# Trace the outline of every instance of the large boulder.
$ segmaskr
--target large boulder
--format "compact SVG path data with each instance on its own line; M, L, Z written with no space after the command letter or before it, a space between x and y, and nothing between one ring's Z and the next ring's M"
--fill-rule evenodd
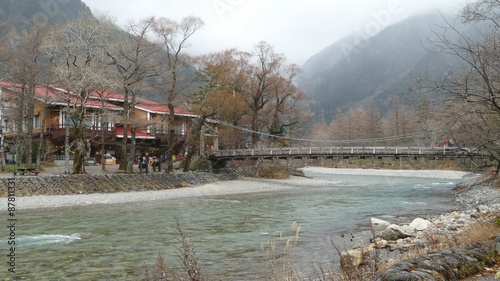
M385 229L391 225L391 223L387 221L375 218L371 218L370 220L372 229L376 232L375 233L384 231Z
M425 230L431 226L432 224L433 223L428 220L427 220L420 218L415 218L410 224L409 226L414 229L418 231L422 231Z
M453 249L445 250L435 253L427 254L397 262L393 266L376 277L375 281L406 281L411 280L420 281L459 280L484 270L485 266L490 266L496 263L495 256L491 250L491 244L487 243L476 243L464 249Z
M364 249L360 248L356 248L348 251L343 251L341 254L341 261L344 265L345 266L349 266L358 267L363 263L366 252Z
M401 227L397 225L393 224L391 224L384 230L375 234L375 236L384 240L390 241L394 241L399 239L403 239L409 237L414 237L413 228L408 228L407 226Z

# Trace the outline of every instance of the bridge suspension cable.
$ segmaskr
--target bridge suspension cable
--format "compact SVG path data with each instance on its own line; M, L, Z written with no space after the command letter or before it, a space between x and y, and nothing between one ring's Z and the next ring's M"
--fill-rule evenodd
M332 140L316 139L298 138L281 136L273 135L268 133L256 131L252 130L248 128L235 125L222 121L218 121L214 120L215 122L228 127L239 130L249 133L253 133L258 134L264 136L277 138L294 141L301 142L323 143L334 144L340 144L351 143L349 144L363 143L372 142L370 143L389 141L409 139L413 138L422 137L431 133L435 133L443 131L442 129L425 132L421 132L404 135L392 136L376 138L365 139L345 140Z

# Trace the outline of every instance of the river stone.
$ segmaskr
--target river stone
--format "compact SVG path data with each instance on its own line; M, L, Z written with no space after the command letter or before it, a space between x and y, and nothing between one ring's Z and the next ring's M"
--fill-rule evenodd
M449 220L458 219L460 218L460 214L456 211L451 212L447 217L446 215L446 220L451 221Z
M411 224L410 222L410 227L411 227L418 231L422 231L426 229L433 224L429 221L421 218L415 218L412 222Z
M435 280L460 280L483 270L485 266L491 266L497 262L491 250L491 244L487 243L475 243L464 249L449 249L434 253L422 255L417 257L404 260L397 262L393 266L382 273L374 280L379 281L393 281L424 280L428 281Z
M351 261L352 266L357 267L358 267L363 263L364 255L364 250L360 248L357 249L353 249L348 251L343 251L341 254L343 262Z
M375 218L371 218L371 225L374 231L376 232L380 232L385 230L385 229L391 225L391 223L387 221Z
M393 224L392 224L383 231L378 233L376 233L376 237L378 237L384 240L391 241L395 241L399 239L403 239L409 237L414 237L414 235L408 234L403 231L402 230L400 226Z
M443 228L447 223L446 221L440 220L436 220L435 222L434 220L434 225L438 228Z

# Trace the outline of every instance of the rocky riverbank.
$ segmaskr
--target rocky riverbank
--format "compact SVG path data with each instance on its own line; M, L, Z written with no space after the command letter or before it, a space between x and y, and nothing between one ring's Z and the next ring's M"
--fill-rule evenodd
M500 260L500 234L498 226L494 227L500 220L500 189L495 181L490 177L482 177L477 180L466 182L456 187L454 198L463 206L463 210L428 218L415 218L410 224L398 225L372 217L371 223L375 238L369 246L365 248L361 245L343 253L351 265L357 267L363 264L367 258L372 257L374 252L382 250L390 252L404 253L408 258L395 263L376 278L377 281L431 280L459 280L484 271L488 267L497 265ZM484 237L482 241L475 241L475 235ZM488 241L483 241L485 235ZM431 252L428 254L420 254L424 252ZM465 246L466 241L471 242Z

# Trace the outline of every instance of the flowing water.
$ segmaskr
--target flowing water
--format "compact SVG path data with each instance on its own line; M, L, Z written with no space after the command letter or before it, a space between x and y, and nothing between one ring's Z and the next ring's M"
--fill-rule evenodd
M266 280L271 274L268 250L272 242L276 243L277 256L283 252L285 241L296 234L297 226L300 226L299 240L293 249L296 263L301 266L305 275L315 265L324 265L337 257L336 251L331 245L331 239L343 248L351 248L358 240L366 240L369 230L369 218L374 217L385 219L395 223L411 221L414 217L450 211L456 208L450 197L456 181L439 179L336 175L317 173L309 173L315 183L308 186L294 186L284 191L231 195L112 205L84 206L46 210L33 210L19 211L16 232L16 273L8 273L3 262L0 280L141 280L144 276L144 264L155 265L157 254L161 253L169 267L177 268L176 249L181 245L175 225L177 219L182 230L194 246L202 268L211 280ZM2 253L7 253L7 240L0 240Z

